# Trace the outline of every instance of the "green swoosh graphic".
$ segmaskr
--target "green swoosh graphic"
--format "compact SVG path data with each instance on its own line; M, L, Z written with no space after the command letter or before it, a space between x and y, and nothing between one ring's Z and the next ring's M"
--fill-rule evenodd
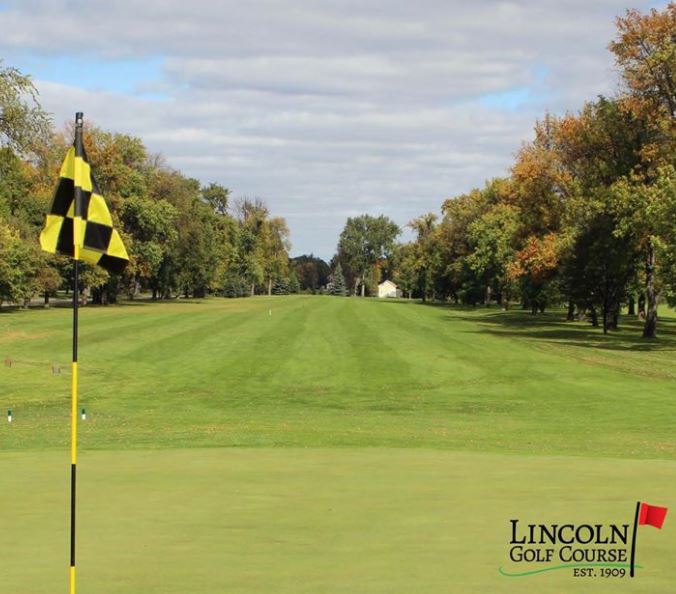
M501 567L499 569L499 573L504 576L511 577L520 577L533 575L556 570L568 568L591 567L601 567L624 568L631 568L630 564L618 563L575 563L571 564L564 564L531 571L513 573L507 572ZM642 568L642 565L635 564L634 568Z

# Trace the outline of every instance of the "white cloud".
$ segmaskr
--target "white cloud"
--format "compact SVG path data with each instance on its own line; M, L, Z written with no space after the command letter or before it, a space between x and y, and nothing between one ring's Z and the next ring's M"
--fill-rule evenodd
M107 60L159 58L163 68L138 85L136 95L38 81L44 104L60 123L80 109L100 126L140 135L152 150L162 152L170 164L205 182L215 180L225 183L238 195L259 196L290 222L295 253L313 251L330 258L346 216L365 212L389 214L402 226L413 216L438 209L443 199L504 173L523 140L529 138L534 120L548 110L555 112L578 109L583 101L615 89L612 58L605 48L614 34L614 17L625 10L622 0L523 1L513 2L491 0L474 3L443 0L345 0L328 3L297 0L254 0L235 2L161 0L101 2L89 0L21 0L0 13L0 55L40 58L81 55L97 59L105 70ZM518 90L527 100L521 105L499 108L501 94ZM649 3L643 0L633 4L644 11Z

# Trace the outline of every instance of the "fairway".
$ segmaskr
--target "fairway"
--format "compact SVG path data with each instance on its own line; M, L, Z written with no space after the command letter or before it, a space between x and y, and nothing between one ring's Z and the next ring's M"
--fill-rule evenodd
M660 340L646 344L632 322L607 337L585 324L562 322L562 312L533 317L521 312L429 306L415 302L296 296L246 299L137 303L81 310L80 351L81 401L88 418L81 426L79 476L81 592L170 594L181 592L433 593L438 592L674 592L672 566L676 538L672 517L661 530L640 528L640 580L595 579L592 586L562 571L525 578L506 578L497 571L506 564L511 517L557 522L631 521L637 499L676 507L676 441L674 437L676 324L673 318L660 319ZM1 593L34 594L61 591L67 567L70 310L0 313L0 354L13 365L0 367L1 406L14 412L13 424L0 423Z

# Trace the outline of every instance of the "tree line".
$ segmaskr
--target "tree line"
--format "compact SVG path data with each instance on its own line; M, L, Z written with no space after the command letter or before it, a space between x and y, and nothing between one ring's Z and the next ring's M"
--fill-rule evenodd
M258 292L270 294L298 290L298 281L289 265L289 231L284 218L272 216L263 201L247 198L233 202L228 188L214 182L204 185L167 165L161 155L150 153L140 138L87 125L84 136L85 148L97 180L130 256L130 261L123 275L110 275L102 269L84 264L80 279L86 293L97 303L114 302L120 295L130 299L142 291L150 293L155 300L179 295L198 297L208 294L218 294L232 297L252 295ZM72 287L73 266L69 258L49 255L40 251L37 239L50 204L61 163L72 140L72 129L57 131L39 103L37 92L30 77L0 62L0 302L28 303L31 298L42 294L46 303L60 289Z
M645 320L643 336L656 336L658 302L663 299L676 304L676 3L672 2L662 11L654 9L646 14L631 10L617 20L617 37L610 43L623 88L615 97L599 97L576 112L558 116L547 114L535 125L534 141L522 145L507 176L490 180L482 187L444 201L440 216L430 212L409 222L416 240L401 245L394 242L400 230L386 217L361 216L347 219L332 265L340 264L352 294L374 293L374 285L384 278L392 278L406 294L426 300L452 300L463 304L500 303L506 310L514 301L536 313L552 305L567 304L569 319L588 319L605 332L617 327L621 307Z
M487 181L484 186L445 200L439 214L427 213L409 222L416 240L397 244L401 229L387 216L364 215L348 218L339 240L336 254L329 264L312 255L289 259L289 230L283 218L273 216L260 200L243 199L233 203L229 189L216 183L204 185L168 166L160 155L150 153L139 138L89 127L84 142L99 184L130 254L130 264L122 276L111 276L96 267L85 267L82 280L94 300L102 303L148 291L156 300L177 296L280 294L302 290L343 295L375 295L379 281L390 277L408 296L476 305L498 303L505 309L516 302L536 313L554 305L567 304L569 319L586 319L606 332L617 326L621 309L645 319L644 337L656 336L658 302L676 300L676 2L661 10L653 9L645 14L631 10L617 20L617 35L608 47L615 57L622 87L616 95L587 102L576 112L558 116L547 114L535 124L534 139L521 147L507 176ZM37 240L72 130L57 131L40 106L31 78L0 62L0 300L22 303L41 293L46 299L71 285L72 265L68 259L40 253Z

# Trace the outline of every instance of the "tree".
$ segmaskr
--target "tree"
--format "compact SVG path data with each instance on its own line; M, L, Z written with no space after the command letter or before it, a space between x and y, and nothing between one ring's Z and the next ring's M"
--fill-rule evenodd
M660 264L658 258L660 254L666 255L667 275L669 263L673 260L674 242L676 235L676 170L672 165L658 168L654 176L635 175L628 178L621 178L612 188L618 222L617 235L625 237L634 236L643 253L647 307L643 338L655 338L657 331L657 311L660 294Z
M13 150L8 147L2 147L0 150L0 217L4 217L6 220L17 217L24 218L21 216L27 195L30 193L30 184L27 178L24 165L19 157Z
M614 53L630 95L640 99L644 103L665 110L672 118L676 117L676 35L676 2L670 2L662 13L654 8L647 14L643 14L636 10L628 10L624 16L617 19L618 36L608 47Z
M0 144L5 143L12 149L21 154L40 150L41 145L44 144L50 133L50 119L40 106L37 90L33 84L31 77L23 74L16 68L3 66L3 60L0 58Z
M521 289L525 307L530 305L531 313L544 312L547 305L551 304L559 296L555 281L559 266L559 254L560 248L559 237L552 232L541 239L535 236L529 237L524 246L516 255L516 259L508 266L507 276L512 280L521 282Z
M137 283L141 282L147 286L152 286L156 280L162 264L175 246L178 236L176 225L178 218L178 210L166 200L153 200L146 198L133 196L125 200L122 211L122 219L125 229L133 238L128 247L131 261L126 273L130 278L128 283L131 287L130 296L133 296Z
M509 202L518 208L521 225L520 237L524 239L531 235L541 238L550 233L558 232L561 227L561 220L565 207L565 203L571 183L570 174L562 165L556 147L556 134L560 123L556 118L548 114L542 121L538 121L535 126L535 138L533 142L523 146L517 156L516 162L512 168L512 176L506 196L497 195L498 200Z
M645 120L630 109L624 101L600 97L594 102L588 102L578 114L569 114L559 122L555 136L555 146L563 167L569 172L568 194L563 219L562 244L566 244L562 259L563 264L561 288L569 299L568 319L573 320L575 305L582 314L581 308L590 308L595 326L597 308L604 309L605 297L599 303L599 294L607 295L614 287L627 285L623 272L636 269L635 242L627 240L616 241L603 235L594 239L588 234L609 229L613 236L617 230L618 219L615 198L608 188L618 180L643 167L641 155L647 136ZM603 267L587 278L586 273L590 268L584 262L590 257ZM594 246L605 244L608 254L596 252ZM606 279L606 274L614 271L619 275L617 279ZM599 287L597 274L601 274L604 283ZM616 253L616 249L627 249L626 253L622 255ZM587 254L581 259L578 250Z
M217 214L222 215L227 214L229 205L230 190L222 185L213 182L202 189L202 197L204 201L210 205Z
M636 252L636 247L631 237L615 235L616 224L612 216L607 213L600 213L581 229L563 266L564 276L568 278L571 301L581 307L592 309L592 319L595 326L597 317L596 312L600 310L604 335L612 328L617 328L621 304L625 298L629 284L635 278L637 258L632 254Z
M331 285L331 295L342 296L346 296L346 285L345 280L340 262L338 262L335 269L333 273L333 279Z
M509 204L496 204L469 225L468 236L472 251L467 258L468 265L482 280L486 288L485 304L489 305L493 288L498 291L503 308L508 309L513 286L512 280L507 273L510 263L514 261L516 249L516 235L519 228L518 210Z
M437 251L435 241L435 223L437 218L435 214L431 213L426 214L413 220L407 225L417 233L416 241L412 244L413 270L417 278L417 288L424 303L427 299L431 288L433 288L433 279L432 277L437 259Z
M394 282L401 288L403 294L411 298L419 285L419 274L416 268L416 253L414 242L397 245L394 256L395 267L393 277ZM437 246L437 254L441 253Z
M264 273L267 279L267 291L268 295L272 294L273 282L284 278L287 274L289 257L288 252L290 248L289 235L289 231L285 220L279 216L275 218L264 220L260 228L260 236L259 234Z
M319 257L315 257L312 253L308 255L302 255L291 259L289 264L291 269L295 272L300 286L300 290L307 291L314 293L329 282L329 277L331 273L331 269L327 263Z
M20 303L30 299L37 289L36 277L39 267L38 257L36 250L21 240L19 233L0 219L0 304L4 301Z
M338 247L338 258L342 265L349 269L353 282L352 294L356 294L359 287L361 287L361 297L365 296L366 285L371 273L372 268L389 258L394 248L394 242L400 231L399 227L387 217L383 215L376 217L368 215L362 215L358 217L349 218L340 236Z
M264 282L265 274L262 239L263 228L269 213L267 207L259 200L251 200L244 198L237 207L240 230L238 236L238 265L241 276L245 279L250 288L250 295L254 296L256 285Z
M42 292L44 299L44 306L49 308L50 298L55 296L56 292L62 284L63 280L58 269L52 265L51 261L47 258L45 253L39 252L39 264L36 275L36 289ZM37 250L37 245L35 249Z
M656 337L657 319L657 307L660 293L658 273L659 269L658 254L665 251L665 246L674 241L665 233L664 221L657 218L664 208L661 203L673 193L673 168L676 164L676 35L676 3L670 2L663 12L653 9L646 15L632 9L617 21L618 37L610 45L627 88L626 100L631 109L646 121L647 139L641 151L642 167L615 184L614 189L618 204L621 233L629 233L636 237L644 251L647 310L643 336L650 339Z
M268 210L260 201L243 201L235 217L229 214L230 191L215 182L202 187L198 181L169 168L160 154L149 154L140 138L101 129L88 123L84 135L85 148L100 190L109 206L114 225L120 232L131 259L123 275L110 275L92 267L82 266L82 284L92 291L94 300L103 303L115 299L119 291L125 290L132 298L138 287L152 289L153 297L167 298L179 291L186 295L203 296L210 292L222 292L240 295L242 285L250 295L266 279L269 293L275 280L288 285L289 290L297 290L298 279L288 271L289 232L283 219L270 217ZM54 190L54 183L72 138L72 124L59 134L51 130L49 120L39 106L36 90L29 77L0 63L0 219L4 260L1 275L3 299L22 300L41 290L47 300L61 284L68 285L72 280L72 264L58 257L47 257L36 251L37 237ZM9 266L8 262L21 263L21 269Z

